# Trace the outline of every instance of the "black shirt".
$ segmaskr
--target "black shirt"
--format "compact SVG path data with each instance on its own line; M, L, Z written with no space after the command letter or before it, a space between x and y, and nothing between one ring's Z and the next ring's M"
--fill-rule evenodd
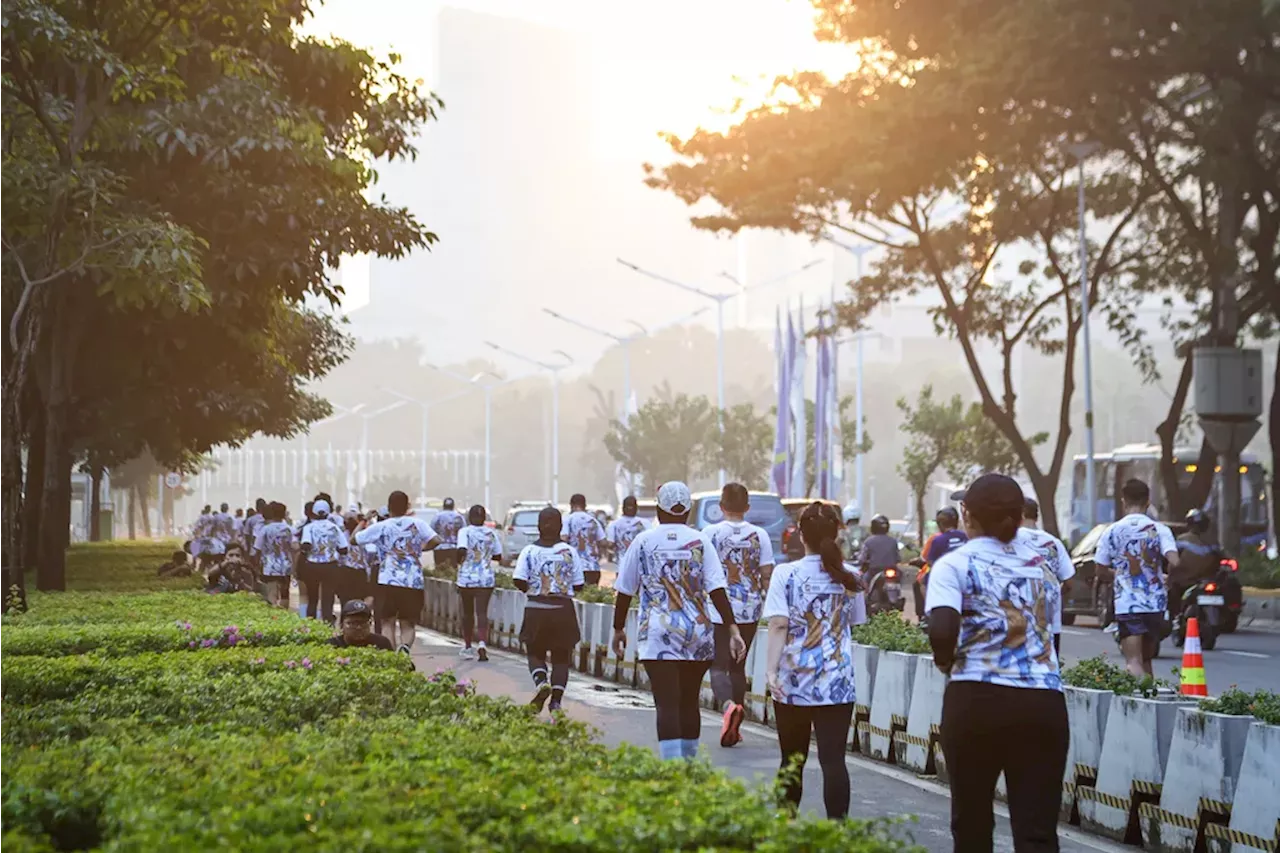
M334 637L329 641L330 645L339 648L366 647L371 647L389 651L395 650L390 640L381 634L371 633L366 642L354 645L347 642L344 636L340 634Z

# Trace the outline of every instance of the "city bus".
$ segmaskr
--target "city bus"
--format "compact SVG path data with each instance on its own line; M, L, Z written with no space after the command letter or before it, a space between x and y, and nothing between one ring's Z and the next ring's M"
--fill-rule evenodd
M1159 475L1161 447L1153 444L1129 444L1105 453L1095 453L1096 519L1099 524L1115 522L1121 511L1120 489L1127 480L1135 478L1148 483L1159 518L1164 521L1182 521L1169 517L1169 505ZM1256 544L1265 540L1268 528L1266 473L1255 454L1241 454L1241 543ZM1073 461L1069 530L1065 531L1070 542L1078 542L1088 531L1088 499L1086 495L1086 455L1075 455ZM1181 486L1189 485L1197 470L1198 447L1180 447L1175 449L1174 463L1178 470ZM1215 484L1203 508L1216 518L1221 479L1220 473L1215 473Z

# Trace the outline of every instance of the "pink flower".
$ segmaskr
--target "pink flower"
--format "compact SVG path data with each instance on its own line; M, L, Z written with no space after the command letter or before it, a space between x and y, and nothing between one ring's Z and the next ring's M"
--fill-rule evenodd
M288 669L295 669L297 664L292 660L284 662L284 666Z
M351 659L348 657L338 657L335 662L339 665L345 665L349 664Z
M193 640L188 642L188 648L192 649L196 648L197 643Z
M312 668L312 663L308 657L304 657L301 661L301 665L308 670Z
M265 663L265 657L259 657L254 659L252 663L256 665L260 665Z
M205 639L201 641L201 647L206 648L213 647L216 643L216 641L212 639Z

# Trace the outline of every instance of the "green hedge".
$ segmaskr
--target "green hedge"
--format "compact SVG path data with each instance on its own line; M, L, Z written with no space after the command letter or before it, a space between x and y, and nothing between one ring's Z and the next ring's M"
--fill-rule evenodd
M101 623L81 625L38 625L30 627L5 627L3 641L4 657L77 655L90 652L109 657L210 647L246 646L259 647L321 643L333 636L325 625L282 610L270 610L262 617L253 616L227 625L222 619L203 624L175 621L168 625L137 625L114 623Z
M1150 675L1145 675L1140 678L1128 672L1125 668L1107 660L1105 654L1101 654L1062 668L1061 675L1063 683L1068 686L1110 691L1121 696L1137 696L1151 698L1157 695L1160 688L1172 688L1174 685Z
M233 623L237 619L246 620L253 616L266 617L282 611L269 605L259 596L251 593L209 594L201 590L178 590L142 593L128 593L105 595L99 592L76 592L30 593L27 612L3 616L3 626L72 625L99 623L157 624L166 625L177 621Z
M197 589L203 585L200 576L164 579L157 578L157 568L169 560L173 551L182 550L182 541L177 539L157 541L119 541L95 543L77 543L67 551L66 586L68 590L91 591L143 591ZM35 587L33 575L28 585L31 590Z
M1262 689L1252 692L1243 691L1233 686L1216 698L1202 700L1199 704L1201 710L1225 714L1256 717L1261 722L1280 726L1280 693Z
M907 622L900 613L893 611L879 613L871 617L868 622L852 628L853 641L861 644L878 647L883 650L920 654L926 653L931 649L926 635L917 625Z

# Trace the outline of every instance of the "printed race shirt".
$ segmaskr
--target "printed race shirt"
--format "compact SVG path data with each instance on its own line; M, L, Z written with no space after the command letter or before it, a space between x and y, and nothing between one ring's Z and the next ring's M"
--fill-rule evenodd
M615 559L619 564L637 535L648 527L647 521L636 516L622 516L609 524L606 533L607 540L611 542L615 550Z
M431 521L431 528L439 537L442 543L437 547L447 549L459 547L457 539L459 533L466 523L464 517L455 510L444 510L437 514Z
M705 534L682 524L660 524L639 534L623 558L614 586L618 592L639 597L638 655L641 660L711 660L714 655L714 641L710 610L709 592L726 587L726 578L715 548Z
M495 586L496 580L493 564L493 557L501 555L502 547L495 532L484 525L474 526L464 527L458 534L456 546L466 552L458 569L456 585L462 588L490 588Z
M733 609L735 622L741 624L754 624L760 620L765 591L763 580L764 570L774 564L772 545L767 532L757 526L747 522L722 521L704 528L703 533L711 540L726 575L727 591ZM719 613L711 608L710 617L714 623L722 622Z
M1059 667L1053 644L1053 634L1060 631L1061 595L1055 568L1043 554L1018 539L1006 544L991 537L980 537L943 556L932 568L926 596L926 613L940 607L955 608L961 615L960 635L950 678L954 681L982 681L1007 686L1061 690Z
M293 532L289 525L280 521L261 524L257 529L254 548L262 556L262 575L273 577L289 577L292 565L292 556Z
M215 538L219 539L224 545L230 544L233 540L235 535L235 520L233 516L228 513L222 512L217 512L212 515L212 522L211 535Z
M382 557L377 579L377 584L420 589L424 588L424 577L419 555L434 542L439 542L441 537L422 520L409 516L400 516L381 521L356 534L356 542L360 545L376 544Z
M347 549L349 545L345 530L327 522L327 518L314 520L303 528L301 535L301 544L310 544L311 549L307 556L308 563L318 564L338 562L340 552Z
M267 523L261 514L256 514L246 519L243 526L243 530L246 542L246 546L251 553L257 553L257 535L261 528Z
M604 530L595 515L584 511L576 511L569 514L563 521L561 535L574 549L583 571L598 571L600 567L600 544L604 537Z
M566 542L547 547L535 543L526 546L519 555L512 578L527 581L529 586L527 594L531 597L551 595L573 597L574 587L584 585L584 579L582 569L574 551Z
M1166 611L1167 595L1161 572L1164 554L1176 551L1176 543L1169 528L1145 515L1136 513L1127 515L1113 524L1103 534L1096 549L1095 560L1097 565L1111 567L1114 571L1114 603L1116 615L1143 613L1162 613Z
M851 630L856 618L856 596L826 573L818 556L810 555L797 561L781 565L774 570L763 610L763 618L783 617L788 620L787 636L779 665L780 695L774 695L775 701L805 706L850 704L856 702Z

